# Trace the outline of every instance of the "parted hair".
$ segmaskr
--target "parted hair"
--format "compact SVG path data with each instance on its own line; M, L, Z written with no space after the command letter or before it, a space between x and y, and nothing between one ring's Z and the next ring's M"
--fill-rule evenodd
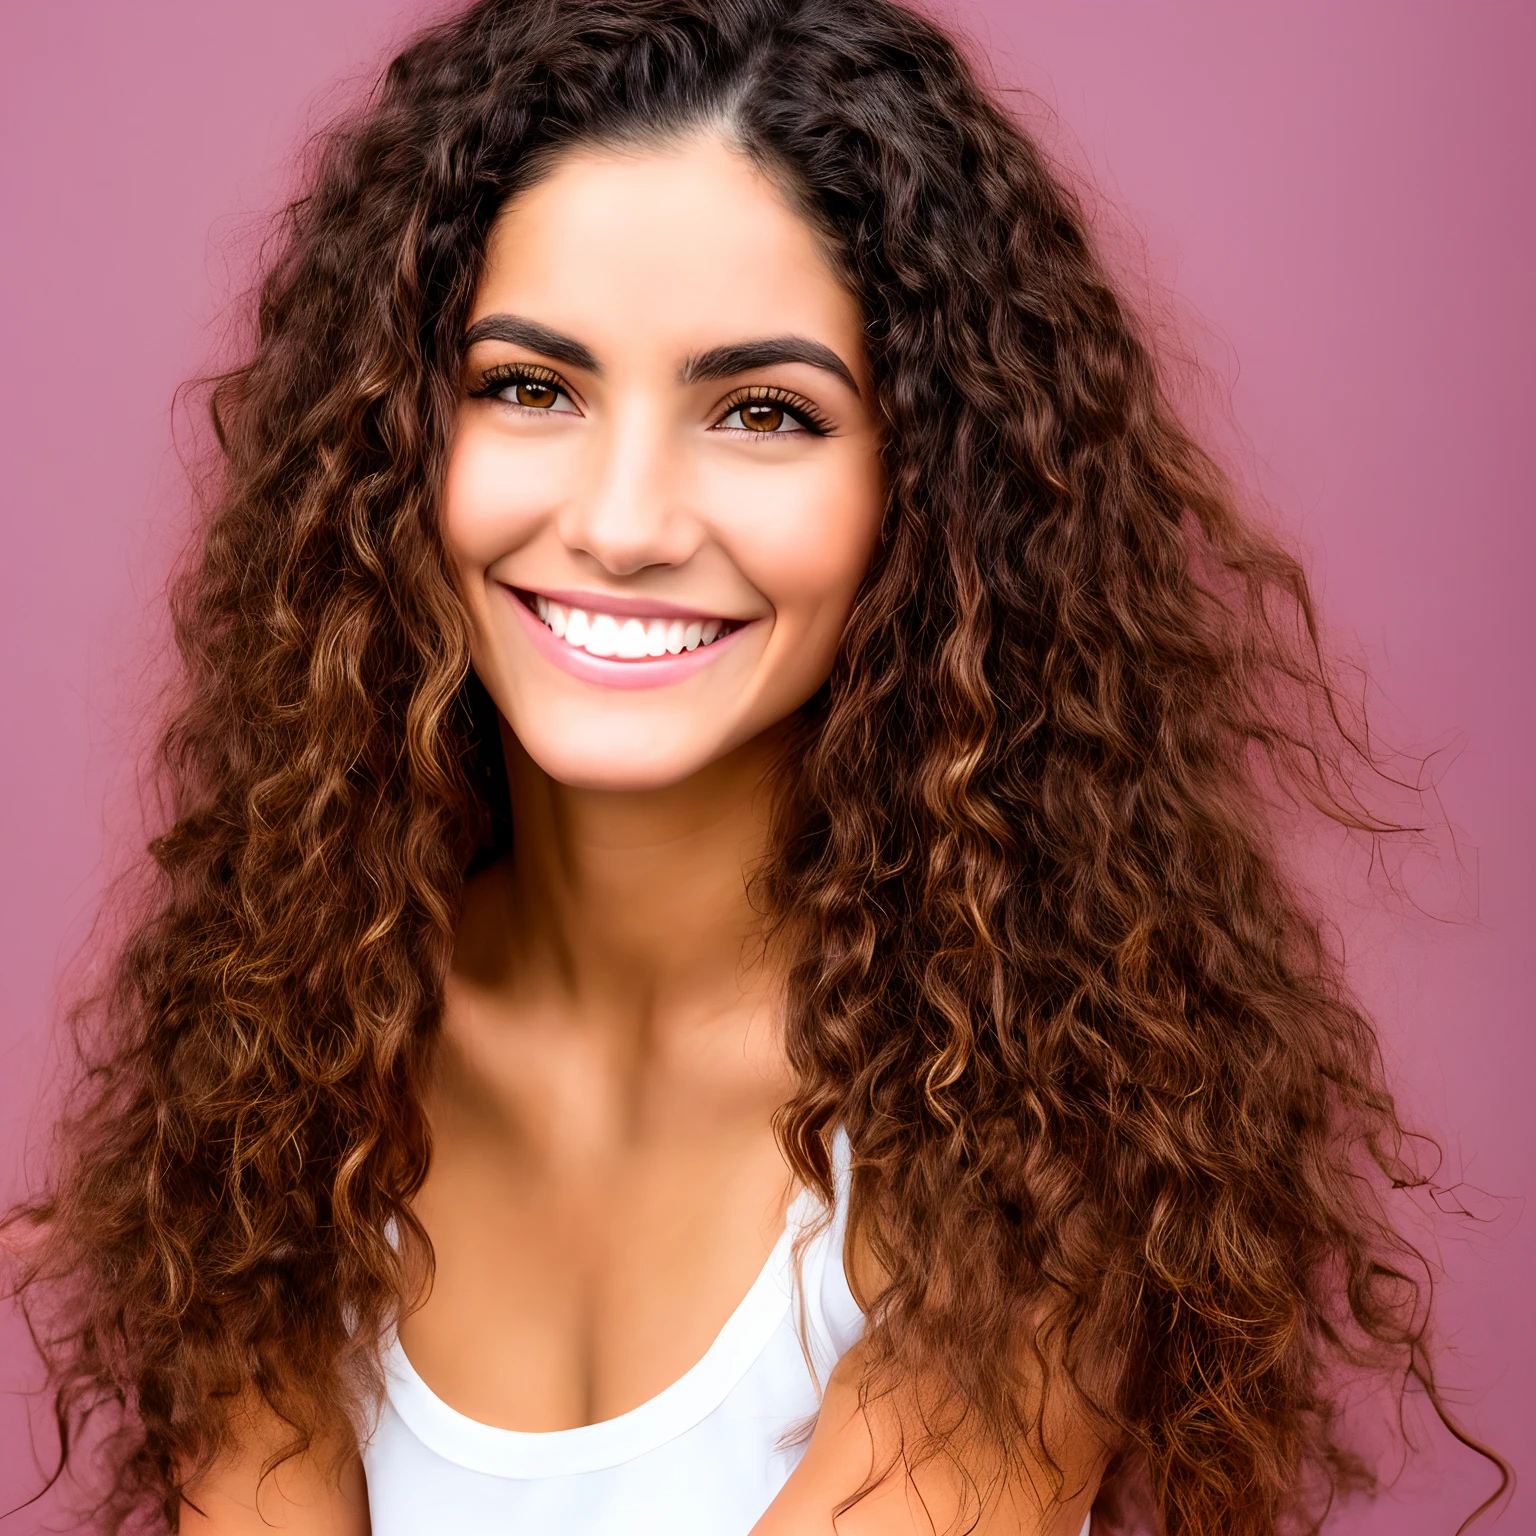
M85 1017L90 1067L42 1193L12 1215L21 1294L50 1370L66 1459L102 1425L111 1484L95 1515L102 1529L176 1529L181 1488L229 1442L233 1406L255 1392L291 1427L293 1451L365 1415L381 1388L376 1340L412 1299L412 1255L431 1257L411 1207L432 1155L422 1104L466 869L505 845L504 792L437 517L469 310L491 221L565 149L714 129L767 170L815 227L863 309L890 487L881 539L829 681L803 710L756 892L793 956L784 1024L797 1085L776 1126L795 1173L829 1194L831 1133L845 1126L854 1152L853 1228L878 1262L863 1392L921 1380L925 1413L908 1458L985 1446L992 1468L1052 1459L1043 1380L1069 1381L1112 1454L1110 1487L1132 1489L1166 1536L1262 1536L1316 1528L1333 1495L1372 1478L1340 1431L1339 1384L1363 1371L1435 1391L1423 1268L1394 1225L1391 1189L1420 1183L1364 1018L1269 827L1286 797L1370 833L1349 770L1364 758L1323 652L1305 577L1179 420L1154 351L1104 269L1075 194L934 24L885 0L483 0L412 40L359 111L328 133L269 253L249 356L211 389L215 490L171 596L182 681L158 755L166 796L146 900Z

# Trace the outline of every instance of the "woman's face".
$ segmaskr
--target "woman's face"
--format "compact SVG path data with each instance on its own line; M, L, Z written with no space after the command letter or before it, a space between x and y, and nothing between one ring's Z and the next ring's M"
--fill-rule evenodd
M655 150L575 152L503 211L493 229L470 323L462 402L445 480L444 533L472 619L474 666L525 750L555 780L590 788L637 789L676 783L783 720L825 681L877 535L883 502L879 446L859 308L824 258L815 234L760 171L713 136Z

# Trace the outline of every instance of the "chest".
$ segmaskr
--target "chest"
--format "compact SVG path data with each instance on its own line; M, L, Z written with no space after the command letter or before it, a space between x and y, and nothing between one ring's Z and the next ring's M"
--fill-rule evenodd
M647 1083L631 1095L615 1094L599 1069L564 1060L550 1068L528 1058L507 1083L461 1056L433 1109L433 1165L415 1207L435 1250L435 1273L428 1299L400 1327L401 1344L416 1370L439 1397L464 1415L504 1429L556 1431L615 1417L654 1397L696 1364L754 1283L783 1227L791 1186L770 1125L783 1085L771 1082Z

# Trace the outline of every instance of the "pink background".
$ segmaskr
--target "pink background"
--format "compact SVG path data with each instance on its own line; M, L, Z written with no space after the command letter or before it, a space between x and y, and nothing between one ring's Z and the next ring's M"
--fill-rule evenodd
M1036 90L1062 117L1057 148L1101 187L1113 246L1217 377L1215 430L1281 523L1307 547L1338 641L1370 663L1388 736L1436 758L1460 864L1414 864L1411 905L1373 910L1340 880L1339 920L1409 1110L1446 1144L1452 1174L1508 1202L1471 1198L1488 1220L1442 1243L1446 1373L1472 1424L1526 1470L1532 1466L1536 1315L1531 1299L1532 1045L1528 975L1533 921L1532 500L1529 465L1533 325L1531 155L1536 142L1536 94L1529 90L1536 12L1528 3L1332 0L1271 4L960 0L949 14L991 52L1000 81ZM0 433L5 468L0 620L4 636L0 923L0 1185L14 1193L43 1067L54 991L130 822L124 764L156 621L153 607L185 503L169 428L175 385L216 357L261 225L304 133L349 99L424 10L397 0L52 0L8 6L0 26ZM1451 1531L1487 1483L1472 1459L1439 1442L1387 1505L1339 1519L1339 1528L1402 1536ZM31 1365L17 1329L4 1326L0 1347L0 1508L35 1488L22 1398ZM1510 1532L1533 1528L1528 1494L1497 1525ZM35 1508L5 1529L41 1529Z

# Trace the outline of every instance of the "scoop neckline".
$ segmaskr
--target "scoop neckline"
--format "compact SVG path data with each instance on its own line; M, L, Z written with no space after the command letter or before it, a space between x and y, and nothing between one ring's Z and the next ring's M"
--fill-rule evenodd
M437 1396L415 1370L393 1331L382 1354L388 1403L420 1441L438 1456L469 1470L502 1477L532 1479L593 1472L627 1462L685 1433L721 1405L762 1353L789 1310L793 1297L793 1245L816 1193L804 1188L787 1207L784 1228L754 1281L701 1358L680 1377L632 1410L595 1423L554 1431L518 1431L490 1425L459 1412Z

